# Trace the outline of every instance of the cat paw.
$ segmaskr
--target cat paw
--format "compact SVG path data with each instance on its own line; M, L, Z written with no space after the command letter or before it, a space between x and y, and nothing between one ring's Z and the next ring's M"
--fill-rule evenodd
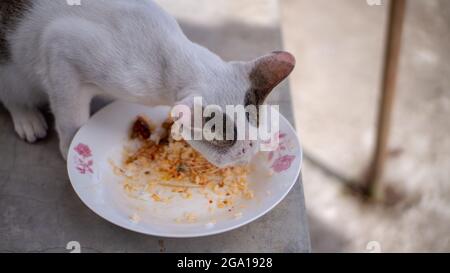
M47 134L48 126L46 121L44 117L40 111L36 109L26 109L28 110L13 111L11 113L13 120L15 130L19 137L24 140L28 142L33 143L40 139L44 138Z

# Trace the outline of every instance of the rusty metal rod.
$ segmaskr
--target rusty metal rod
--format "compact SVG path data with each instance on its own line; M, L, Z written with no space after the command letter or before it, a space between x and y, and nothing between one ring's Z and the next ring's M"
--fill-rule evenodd
M375 148L368 177L365 187L366 192L371 198L377 192L384 169L386 158L391 122L392 111L394 102L402 41L403 26L406 6L406 0L391 0L389 8L388 27L387 32L382 83L381 90L381 100L379 105Z

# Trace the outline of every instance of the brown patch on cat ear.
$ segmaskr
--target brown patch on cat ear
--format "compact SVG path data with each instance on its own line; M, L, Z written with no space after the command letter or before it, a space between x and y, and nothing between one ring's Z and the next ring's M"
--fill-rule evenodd
M270 92L290 74L293 70L295 66L296 61L294 56L287 52L280 51L276 51L266 56L260 58L255 61L255 64L250 74L250 78L252 89L259 93L257 97L262 97L265 99Z

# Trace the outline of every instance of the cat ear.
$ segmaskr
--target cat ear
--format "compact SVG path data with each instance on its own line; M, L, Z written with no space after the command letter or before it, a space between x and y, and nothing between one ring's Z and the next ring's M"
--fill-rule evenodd
M294 56L287 52L277 51L270 54L257 59L252 62L252 67L249 76L252 90L258 93L257 96L258 97L265 99L274 88L286 78L288 77L293 70L295 66L296 61Z

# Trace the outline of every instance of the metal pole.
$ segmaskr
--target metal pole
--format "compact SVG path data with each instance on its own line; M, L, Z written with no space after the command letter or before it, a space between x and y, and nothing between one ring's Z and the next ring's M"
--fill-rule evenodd
M389 136L391 123L391 118L395 95L399 62L400 56L404 17L405 17L406 0L390 0L388 24L383 74L381 96L379 107L377 126L375 149L369 174L365 190L370 197L374 196L378 190L378 185L383 173L386 157Z

